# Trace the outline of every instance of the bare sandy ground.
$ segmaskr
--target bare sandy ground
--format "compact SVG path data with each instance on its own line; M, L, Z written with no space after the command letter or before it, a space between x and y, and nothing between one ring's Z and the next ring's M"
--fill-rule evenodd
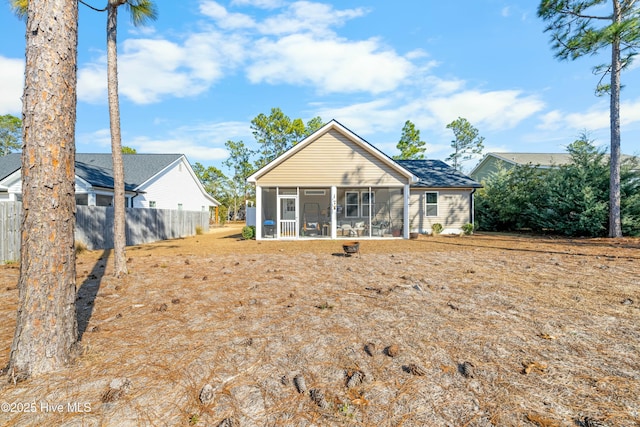
M240 240L238 227L228 226L205 235L128 248L130 275L118 281L111 274L113 260L109 251L86 252L78 256L78 310L82 352L73 365L61 371L14 384L0 376L0 425L9 426L181 426L592 426L597 420L608 426L640 426L640 239L573 239L478 234L470 237L422 237L417 240L361 241L361 257L343 257L342 241L262 242ZM7 364L15 322L19 265L0 266L0 364Z

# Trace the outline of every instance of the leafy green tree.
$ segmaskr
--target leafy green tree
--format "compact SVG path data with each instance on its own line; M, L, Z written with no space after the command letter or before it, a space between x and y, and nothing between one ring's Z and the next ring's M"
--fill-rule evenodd
M137 150L133 148L126 146L122 146L122 150L121 150L123 154L136 154L137 152Z
M250 161L252 152L244 145L243 141L237 141L228 140L225 144L230 156L222 164L234 172L230 180L231 192L231 196L233 201L234 213L234 219L237 220L239 207L242 206L250 195L250 190L254 187L247 184L247 178L255 171Z
M213 166L204 167L201 163L197 162L191 167L196 175L204 187L205 191L221 202L224 202L228 197L228 179L221 170Z
M14 151L20 150L22 142L22 120L16 117L8 114L6 115L0 116L0 156L6 155Z
M284 114L280 108L272 108L269 117L262 113L255 117L251 122L251 127L254 136L260 147L257 153L259 156L255 163L257 169L264 166L306 137L317 130L322 126L322 121L320 117L316 117L308 121L305 127L303 120L298 118L293 120Z
M227 218L227 207L231 202L230 180L224 175L224 173L214 166L205 167L201 163L197 162L191 167L202 184L206 192L213 196L217 200L222 204L218 209L219 219L223 225Z
M603 236L607 234L609 177L608 157L604 151L598 149L585 132L566 149L571 156L571 163L548 169L541 169L533 165L520 166L506 170L500 169L489 176L483 189L479 190L476 197L476 216L478 227L485 230L506 231L527 229L539 232L549 232L574 236ZM637 158L631 158L622 164L622 215L623 231L630 235L640 235L640 173Z
M546 212L547 200L547 172L532 165L525 165L509 169L500 168L489 176L483 188L479 190L475 198L476 218L479 229L494 231L506 231L526 229L531 229L535 231L541 231L540 222L540 216Z
M622 237L621 212L621 154L620 107L621 71L630 65L640 46L640 4L635 0L542 0L538 8L538 16L548 23L545 31L551 33L552 48L560 60L574 60L586 55L594 55L605 49L611 49L611 60L594 68L595 72L603 75L596 89L597 94L609 93L610 97L610 121L611 143L610 147L609 220L608 228L610 237ZM609 83L602 83L607 75L611 76Z
M395 159L424 159L426 149L425 147L426 143L420 139L420 130L416 129L414 124L411 121L407 120L403 126L401 138L396 147L401 153L392 157Z
M59 370L70 362L78 334L75 305L76 291L76 262L74 246L75 208L74 174L76 107L78 10L76 0L34 1L25 6L26 26L26 59L23 107L24 128L21 172L22 176L22 209L20 267L18 287L16 327L10 352L8 370L9 377L18 380Z
M570 164L561 166L549 174L548 187L548 205L544 219L542 223L546 229L554 230L559 233L574 236L600 236L606 234L607 227L608 201L608 166L605 153L597 149L586 133L582 133L579 138L567 147L572 160Z
M455 139L451 141L451 146L455 151L445 160L451 162L454 169L461 170L462 162L472 159L475 154L480 154L484 148L483 143L484 137L479 136L479 131L469 123L467 119L460 117L449 124L445 127L453 131Z

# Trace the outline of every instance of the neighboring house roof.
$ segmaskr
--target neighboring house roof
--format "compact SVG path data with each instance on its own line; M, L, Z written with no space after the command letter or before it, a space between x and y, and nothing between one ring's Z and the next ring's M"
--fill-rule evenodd
M331 130L335 130L348 137L350 141L356 144L384 163L414 182L417 178L409 171L365 140L350 130L334 119L333 119L315 132L257 171L246 180L249 182L254 183L264 175L288 159L320 137Z
M567 153L501 153L491 152L486 155L483 161L490 156L515 165L525 165L529 164L544 167L558 166L571 163L571 155ZM474 170L478 168L479 164Z
M480 188L483 186L441 160L396 160L396 162L414 174L418 179L417 183L412 184L412 187L423 188Z
M184 156L181 154L123 154L123 161L125 176L125 190L134 191L139 187L178 160ZM110 153L76 153L75 175L95 187L108 188L113 188L113 178L112 157ZM5 156L0 157L0 181L21 168L21 153L11 153Z
M499 162L508 167L511 166L532 165L540 168L550 168L569 164L573 161L570 153L524 153L502 152L491 152L486 154L483 158L474 168L469 175L475 179L485 179L491 172L495 171L495 164ZM634 156L622 154L621 161L627 161L634 158Z
M1 181L21 168L21 158L20 153L10 153L4 156L0 156L0 181Z
M125 191L136 191L145 184L185 156L181 154L123 154L123 160L125 179ZM75 175L94 187L110 189L114 187L113 178L112 155L108 153L76 153ZM11 153L5 156L0 156L0 181L14 173L21 168L21 153ZM214 198L207 194L215 203L220 204ZM195 177L197 183L201 186L199 180ZM206 194L203 187L202 191Z
M149 180L178 160L184 156L181 154L123 154L123 161L125 176L125 190L130 191L134 191ZM94 186L108 188L113 188L113 180L112 157L110 153L93 153L87 154L79 152L76 156L76 175Z

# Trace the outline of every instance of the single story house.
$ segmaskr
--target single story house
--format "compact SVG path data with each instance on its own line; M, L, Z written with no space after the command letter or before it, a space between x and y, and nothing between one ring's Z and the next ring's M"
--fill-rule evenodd
M123 154L126 206L133 208L150 208L195 211L209 211L211 207L216 207L221 204L207 193L186 158L183 154ZM77 153L75 167L76 205L103 206L112 206L114 184L113 179L112 157L110 153ZM21 153L11 153L0 157L0 201L20 201L22 197L21 176Z
M389 157L334 119L250 176L247 181L256 186L256 239L341 238L367 237L372 238L403 237L408 239L410 231L429 233L433 224L438 223L443 226L444 232L459 233L464 224L473 222L473 194L481 185L441 161L433 160L414 160L398 161Z
M473 179L479 182L487 179L491 174L496 172L500 169L508 170L514 167L530 165L542 169L547 169L569 164L573 161L569 153L524 153L502 152L491 152L486 154L483 158L468 175ZM632 159L633 156L623 154L621 158L622 162Z

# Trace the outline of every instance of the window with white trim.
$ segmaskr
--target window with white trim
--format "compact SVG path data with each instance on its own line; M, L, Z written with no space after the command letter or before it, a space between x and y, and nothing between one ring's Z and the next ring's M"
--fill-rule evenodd
M361 192L361 217L370 217L370 207L373 207L375 202L375 193L372 191Z
M359 192L353 192L347 191L345 194L345 206L346 210L345 215L347 217L359 217Z
M425 216L430 217L434 217L438 216L438 192L425 192Z

